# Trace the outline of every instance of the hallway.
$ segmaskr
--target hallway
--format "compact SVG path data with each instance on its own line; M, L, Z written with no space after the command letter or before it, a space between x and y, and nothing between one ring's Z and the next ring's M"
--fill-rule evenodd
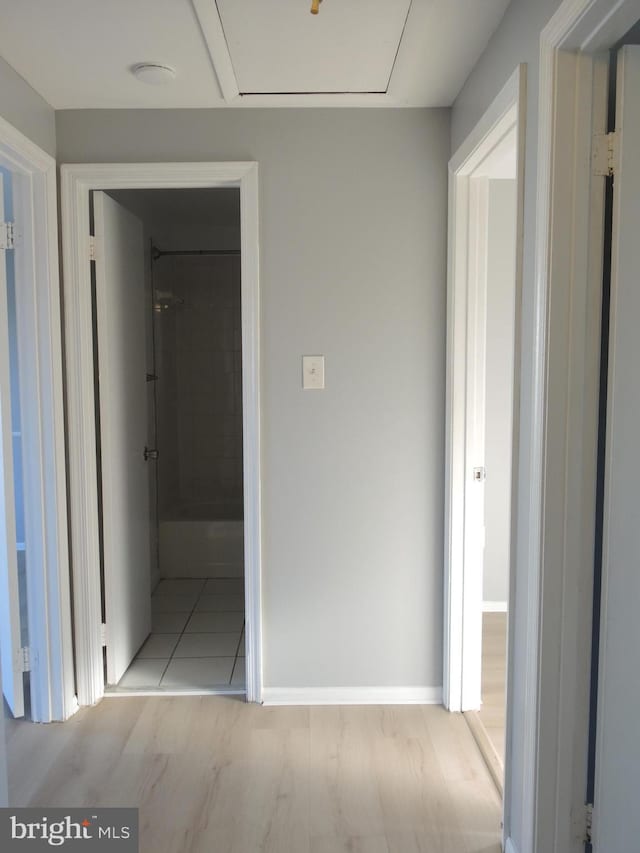
M501 808L498 796L462 715L449 714L439 706L260 707L231 697L113 697L82 711L66 723L41 726L8 720L10 803L23 806L139 806L140 810L140 853L258 853L499 853Z

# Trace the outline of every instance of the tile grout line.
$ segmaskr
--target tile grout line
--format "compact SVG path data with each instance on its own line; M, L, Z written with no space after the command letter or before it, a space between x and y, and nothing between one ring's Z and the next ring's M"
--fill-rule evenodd
M161 578L152 593L151 597L164 594L158 590L163 580L195 580L202 581L202 585L192 608L188 612L182 631L178 633L178 638L159 679L156 689L160 689L164 678L171 663L175 658L175 652L183 636L187 633L186 629L195 613L201 598L206 594L213 597L234 595L236 593L205 593L208 582L214 580L230 581L240 580L244 583L244 576L241 580L235 577L213 578L208 577L204 578ZM212 616L217 613L226 614L243 612L243 619L238 642L233 660L230 677L227 686L232 686L232 682L239 655L239 650L243 639L246 622L243 611L227 610L211 611ZM201 658L181 658L178 660L196 660ZM134 662L147 659L136 656ZM217 632L202 632L206 633L219 633ZM163 633L154 631L150 633Z
M239 650L241 644L243 640L246 620L247 619L243 618L242 628L240 634L239 640L237 645L233 664L229 681L229 686L231 686L237 663Z
M208 580L233 580L236 578L204 578L202 586L191 611L188 616L183 629L179 636L174 648L159 680L158 685L160 689L162 681L165 676L171 662L175 656L175 652L183 636L186 632L186 628L191 620L196 610L198 604L205 592ZM243 638L245 625L245 619L243 618L242 626L228 684L230 687L232 681L238 656L239 649ZM218 611L222 613L241 612L239 611ZM228 593L220 593L220 595L228 595Z
M203 582L200 591L197 596L191 611L188 615L182 630L170 655L166 666L162 673L158 683L158 688L160 687L172 660L174 659L175 652L179 644L194 613L205 588L208 579L203 579Z

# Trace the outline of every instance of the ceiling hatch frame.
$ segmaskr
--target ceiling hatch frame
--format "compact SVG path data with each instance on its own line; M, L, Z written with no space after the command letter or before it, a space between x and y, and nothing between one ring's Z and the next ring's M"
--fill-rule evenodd
M328 91L318 92L294 92L244 93L240 90L224 28L216 0L191 0L223 98L229 106L250 106L261 107L276 106L285 107L314 106L318 107L347 106L391 107L404 105L403 100L394 96L392 89L393 76L413 6L413 0L408 3L407 11L389 74L386 92L347 91L343 92Z

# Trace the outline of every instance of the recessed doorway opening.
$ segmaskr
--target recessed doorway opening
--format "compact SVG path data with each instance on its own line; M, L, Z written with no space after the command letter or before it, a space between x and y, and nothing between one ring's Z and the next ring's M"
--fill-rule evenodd
M95 302L97 341L97 384L102 514L106 679L108 692L245 692L242 425L242 367L239 188L202 189L97 191L92 194L95 241ZM127 475L119 471L118 456L128 446ZM140 522L137 532L129 522L138 515ZM118 510L131 504L122 516Z
M66 310L72 544L74 548L74 588L77 681L79 705L93 704L104 695L119 696L135 693L245 693L249 701L261 700L259 364L257 169L254 163L126 165L62 166Z
M523 96L524 72L519 68L477 128L451 162L448 384L445 646L445 705L452 711L464 711L499 792L503 792L508 720L508 645L512 566L518 423L519 328L522 185Z

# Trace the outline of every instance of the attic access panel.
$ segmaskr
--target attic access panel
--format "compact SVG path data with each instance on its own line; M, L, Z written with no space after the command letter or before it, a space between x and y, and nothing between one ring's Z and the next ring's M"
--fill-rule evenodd
M412 0L323 0L318 15L310 15L311 0L218 0L216 4L227 43L240 94L292 94L383 93L387 90Z

